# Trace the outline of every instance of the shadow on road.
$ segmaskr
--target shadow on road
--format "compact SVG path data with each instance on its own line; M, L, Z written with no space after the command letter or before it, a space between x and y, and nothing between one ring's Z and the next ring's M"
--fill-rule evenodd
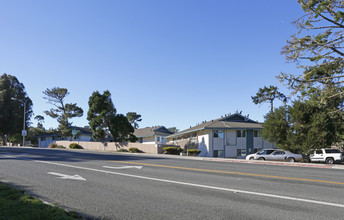
M33 148L11 147L0 147L0 160L17 160L27 159L47 161L54 161L77 162L95 160L119 160L123 161L144 160L167 160L170 158L165 158L150 156L143 153L132 155L128 155L131 153L109 152L93 152L82 150L59 149L39 148Z

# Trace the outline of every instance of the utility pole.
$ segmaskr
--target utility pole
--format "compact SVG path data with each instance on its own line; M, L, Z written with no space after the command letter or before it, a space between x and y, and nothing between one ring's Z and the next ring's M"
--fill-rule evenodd
M23 101L16 98L10 98L13 100L18 101L22 103L23 103L24 107L23 122L23 128L22 132L23 140L23 148L25 145L25 136L27 135L27 131L25 129L25 123L26 119L25 121L26 117L25 119L26 113L26 101Z

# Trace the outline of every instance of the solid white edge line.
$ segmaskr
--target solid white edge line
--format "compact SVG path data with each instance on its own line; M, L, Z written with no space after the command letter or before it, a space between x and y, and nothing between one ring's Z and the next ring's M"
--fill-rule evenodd
M45 161L33 160L36 162L50 164L54 165L74 168L86 170L99 172L109 174L119 175L124 176L136 178L156 181L168 183L198 187L203 188L212 189L231 192L238 193L260 196L289 200L316 204L344 208L344 204L339 204L319 201L299 198L286 196L282 196L265 193L261 193L257 192L241 190L227 188L211 186L204 185L184 182L170 180L148 177L135 175L115 172L91 168L77 166L57 163L53 162Z

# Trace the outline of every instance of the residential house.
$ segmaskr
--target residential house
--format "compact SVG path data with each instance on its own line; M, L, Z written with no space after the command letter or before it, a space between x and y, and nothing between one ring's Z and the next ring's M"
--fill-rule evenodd
M170 135L167 137L170 142L183 148L195 148L201 150L200 156L213 157L244 158L247 154L251 154L263 148L275 148L274 145L264 140L261 136L262 124L252 120L238 113L237 113L209 121L204 121L200 124L180 132Z
M173 132L172 132L163 126L157 126L153 127L149 127L137 129L135 129L134 134L138 139L137 143L138 142L144 144L150 144L161 145L165 145L167 142L167 136L173 134Z
M86 128L78 127L72 127L72 129L76 131L76 135L72 137L69 137L63 140L83 141L93 141L92 135L92 131ZM38 138L38 147L45 148L47 148L51 143L62 140L64 139L58 134L50 133L47 133L35 136Z
M56 141L62 140L61 136L58 134L50 133L46 133L44 134L43 134L35 136L35 138L38 138L38 147L43 148L48 148L48 146L52 143Z
M92 131L90 129L81 127L75 127L73 126L72 128L75 132L76 130L76 135L73 137L68 138L75 141L93 141L92 135Z

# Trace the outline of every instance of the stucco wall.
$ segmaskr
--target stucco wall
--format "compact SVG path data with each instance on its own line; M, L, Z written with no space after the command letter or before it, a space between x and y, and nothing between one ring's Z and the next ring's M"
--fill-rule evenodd
M71 143L76 143L82 146L83 148L87 150L102 151L106 151L113 152L117 151L122 148L124 149L128 149L132 147L135 147L146 153L154 154L158 154L158 148L153 144L130 143L106 142L108 143L96 142L76 141L57 141L56 143L65 147L68 148Z
M210 134L208 133L203 132L198 134L198 141L199 145L198 149L201 150L201 153L198 155L202 157L206 156L210 156L211 151L210 153L209 138Z

